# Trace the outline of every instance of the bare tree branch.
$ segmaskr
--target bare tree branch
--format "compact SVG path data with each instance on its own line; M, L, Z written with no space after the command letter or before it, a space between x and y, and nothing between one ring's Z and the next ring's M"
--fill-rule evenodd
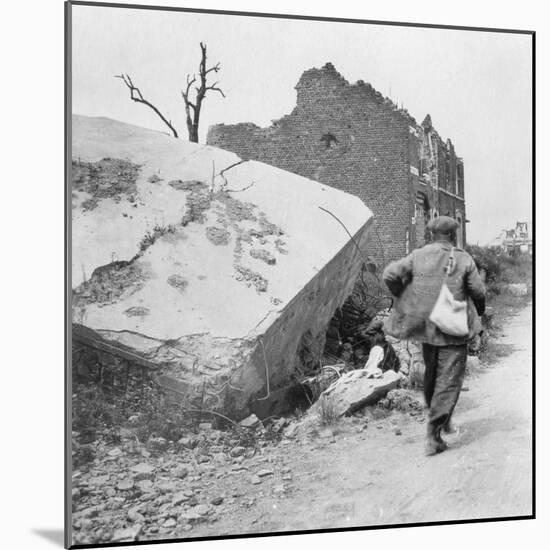
M199 66L198 76L200 80L199 84L195 88L195 101L193 102L190 97L190 91L191 87L197 80L197 75L187 75L186 87L185 91L180 91L185 104L186 120L190 142L198 142L198 132L202 103L208 91L212 91L219 92L225 99L225 95L218 85L218 81L211 85L207 85L207 75L212 72L217 73L220 69L220 62L208 69L206 65L207 57L207 45L200 41L201 55Z
M168 119L160 112L158 108L144 98L139 88L135 86L131 78L128 74L123 74L119 75L115 75L115 78L121 79L130 90L130 96L133 101L144 104L153 110L170 129L175 137L177 138L178 134L176 130Z
M186 78L186 88L181 90L181 95L185 105L186 121L190 142L198 142L198 132L202 103L208 91L219 92L224 99L226 97L223 91L219 86L217 81L212 84L208 84L208 74L213 73L218 73L220 70L220 63L207 67L207 45L200 41L201 55L198 74L188 74ZM130 96L131 100L145 105L152 109L172 132L175 137L179 136L171 121L162 114L159 109L144 97L141 91L133 82L131 77L127 74L121 74L114 77L123 81L130 91ZM195 97L191 98L191 90L194 86Z

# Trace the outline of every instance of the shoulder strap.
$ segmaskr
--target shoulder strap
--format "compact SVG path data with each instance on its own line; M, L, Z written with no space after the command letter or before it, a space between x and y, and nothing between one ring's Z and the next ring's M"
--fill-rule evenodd
M449 254L446 267L445 268L445 276L444 281L446 281L450 273L454 270L455 264L455 260L454 253L455 247L453 246Z

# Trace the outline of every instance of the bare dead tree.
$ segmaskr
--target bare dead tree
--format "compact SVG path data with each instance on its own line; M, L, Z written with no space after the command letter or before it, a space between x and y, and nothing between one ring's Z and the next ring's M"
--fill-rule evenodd
M194 102L191 100L190 95L191 86L197 81L197 75L187 75L187 80L186 89L181 91L182 97L185 103L186 117L189 139L192 142L198 142L198 132L202 103L208 91L217 91L225 98L223 91L217 86L218 82L208 86L207 78L208 74L212 72L217 73L220 69L219 63L209 68L206 67L207 53L207 46L200 41L201 55L201 60L199 66L199 78L200 84L195 87L196 94Z
M134 85L131 77L127 74L123 74L119 75L116 75L115 78L119 78L123 80L123 81L130 90L130 96L133 101L144 104L153 110L169 128L175 137L177 138L178 134L176 130L173 126L170 120L169 120L161 113L157 107L144 98L139 88Z

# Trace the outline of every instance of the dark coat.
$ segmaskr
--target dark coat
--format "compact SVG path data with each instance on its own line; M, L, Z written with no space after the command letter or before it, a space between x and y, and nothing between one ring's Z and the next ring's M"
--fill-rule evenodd
M452 245L446 241L436 241L412 252L407 257L389 264L384 271L383 278L392 294L396 297L393 309L385 325L385 332L397 338L412 338L435 346L463 344L481 330L479 315L483 314L485 307L485 288L472 258L466 251L455 247L455 264L447 280L447 285L456 300L468 300L468 318L469 334L463 338L445 334L438 329L429 319L445 278L445 271Z

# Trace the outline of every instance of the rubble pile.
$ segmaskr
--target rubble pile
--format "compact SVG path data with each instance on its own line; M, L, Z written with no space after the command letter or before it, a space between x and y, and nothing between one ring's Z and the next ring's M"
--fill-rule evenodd
M282 419L265 425L256 418L248 418L235 429L223 431L216 429L208 422L202 422L197 433L188 433L175 442L161 437L151 437L146 444L137 443L127 434L119 444L106 444L101 438L95 445L94 458L74 470L72 478L73 544L98 544L112 542L128 542L151 539L189 537L201 525L215 523L223 514L238 513L239 509L252 507L258 495L268 493L276 498L283 498L293 491L291 469L282 461L273 462L262 450L270 444L280 442L287 419ZM73 439L80 435L73 431Z

